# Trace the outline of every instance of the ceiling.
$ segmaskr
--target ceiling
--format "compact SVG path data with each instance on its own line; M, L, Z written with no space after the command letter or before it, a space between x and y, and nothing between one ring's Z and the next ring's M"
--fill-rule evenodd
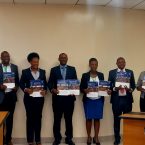
M28 5L28 3L35 4L62 4L79 5L95 5L99 6L114 7L126 8L133 9L140 9L145 10L145 0L0 0L0 3L8 3L21 4L19 3L23 4L27 3Z

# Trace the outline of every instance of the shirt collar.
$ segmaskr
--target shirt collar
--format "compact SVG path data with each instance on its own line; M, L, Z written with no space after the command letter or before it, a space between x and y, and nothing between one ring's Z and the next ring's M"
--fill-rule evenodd
M63 69L63 68L67 68L67 65L60 65L60 68Z
M121 72L120 71L126 72L125 68L122 70L118 68L117 71L117 72Z
M34 72L31 68L30 66L30 71L33 72ZM39 72L39 67L38 70L35 72Z
M5 67L10 67L12 65L10 64ZM2 64L2 67L6 66Z

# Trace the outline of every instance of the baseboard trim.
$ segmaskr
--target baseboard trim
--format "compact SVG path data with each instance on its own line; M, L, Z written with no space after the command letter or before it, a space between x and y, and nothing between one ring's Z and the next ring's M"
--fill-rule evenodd
M27 143L26 138L13 138L13 143L16 144L26 144ZM75 143L86 143L87 137L74 137L73 139ZM114 136L112 135L108 136L103 136L99 137L100 141L110 141L114 139ZM42 139L42 143L52 143L54 139L53 137L42 137L41 141ZM62 143L64 143L65 139L66 138L62 138Z

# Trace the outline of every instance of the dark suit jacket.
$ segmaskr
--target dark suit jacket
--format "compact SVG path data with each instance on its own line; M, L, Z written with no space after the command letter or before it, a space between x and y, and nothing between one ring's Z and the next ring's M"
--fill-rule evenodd
M88 73L85 73L82 75L80 87L81 92L84 94L83 97L83 101L87 100L86 99L86 95L84 91L84 89L87 89L88 87L88 83L90 79L90 72L86 72ZM97 72L97 73L99 80L104 80L104 74L100 72ZM104 98L102 95L102 100L104 100Z
M110 102L113 104L116 104L116 106L119 101L118 91L113 91L114 86L115 88L115 83L116 79L117 69L113 69L115 70L111 70L109 73L109 77L108 80L111 81L111 89L112 91L111 98ZM128 69L124 69L127 70L125 71L131 74L130 82L130 86L134 91L135 87L135 81L133 71ZM132 103L133 102L133 98L132 93L128 92L127 93L127 97L126 95L127 100L125 101L128 101L130 103L131 102Z
M30 88L30 81L35 79L32 77L34 76L32 76L30 68L29 68L22 70L22 73L20 81L20 88L24 91L25 88ZM46 79L45 70L39 69L40 73L38 80L39 79L44 81L44 90L47 90L47 84ZM28 93L24 92L24 99L26 97L30 97Z
M61 66L55 66L57 67L53 67L50 72L50 76L48 82L48 87L50 91L53 89L57 89L57 81L63 79L61 74L60 67ZM67 80L68 79L77 79L77 75L76 72L75 67L69 66L67 64L66 77L65 79ZM53 98L53 102L55 99L56 98L57 98L57 95L52 94L54 95L52 96L56 96L54 97ZM68 97L66 98L74 98L75 100L75 96L70 96ZM59 95L58 97L60 97Z
M19 87L19 80L18 67L16 65L12 64L11 65L11 71L15 73L15 83L16 87ZM1 62L0 65L0 84L3 84L3 70ZM2 90L0 90L0 104L1 104L4 98L5 92ZM14 99L12 99L14 102L17 101L17 97L16 92L12 91L11 93L11 97Z

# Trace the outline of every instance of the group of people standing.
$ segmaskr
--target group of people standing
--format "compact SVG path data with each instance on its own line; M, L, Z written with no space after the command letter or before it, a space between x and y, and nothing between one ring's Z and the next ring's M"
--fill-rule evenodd
M54 117L53 129L54 139L53 145L60 145L62 137L60 132L62 115L64 115L66 129L65 136L66 134L65 143L69 145L75 145L72 139L73 137L73 125L72 120L74 109L76 99L74 95L64 96L58 95L59 91L57 89L57 81L61 79L77 79L77 75L75 67L67 65L68 58L67 54L63 53L60 54L58 59L60 64L58 66L51 68L50 75L47 82L46 77L45 71L39 67L39 62L40 58L38 53L33 52L28 55L27 59L30 64L29 68L22 70L22 74L20 80L19 79L18 67L10 62L10 54L6 51L1 52L0 77L0 111L9 111L9 115L6 121L6 132L4 138L4 144L9 145L13 145L12 140L13 116L16 104L17 98L17 91L19 87L21 88L24 93L24 102L26 113L26 127L27 141L29 145L34 145L35 142L37 145L41 145L41 123L42 113L46 92L47 94L47 88L49 89L52 95L52 105ZM120 120L119 116L123 113L127 113L132 111L132 107L133 99L132 93L136 88L134 76L133 71L125 68L126 64L124 57L119 57L116 62L117 68L109 72L109 76L108 80L111 82L111 86L107 93L111 95L111 99L112 107L114 118L114 136L115 138L114 145L120 144L121 137L120 136ZM98 62L96 58L91 58L89 61L89 66L90 70L82 75L80 89L83 94L83 102L86 121L87 141L87 145L91 145L91 143L98 145L100 145L99 138L98 139L100 125L100 121L103 117L104 96L99 96L98 99L92 99L87 97L87 93L92 91L88 86L88 81L97 82L100 80L104 80L104 76L103 73L97 71L98 66ZM123 86L115 87L116 76L117 72L128 72L131 74L130 79L130 87L121 88ZM145 112L145 89L142 88L142 83L145 78L145 72L142 72L138 80L137 86L137 90L141 92L140 106L141 110ZM15 87L12 89L8 89L3 83L3 72L14 72L15 76ZM30 85L30 80L41 80L44 82L43 87L40 91L41 97L32 97L33 89ZM94 126L94 138L91 137L91 134L92 122ZM124 95L120 95L119 91L124 92Z

